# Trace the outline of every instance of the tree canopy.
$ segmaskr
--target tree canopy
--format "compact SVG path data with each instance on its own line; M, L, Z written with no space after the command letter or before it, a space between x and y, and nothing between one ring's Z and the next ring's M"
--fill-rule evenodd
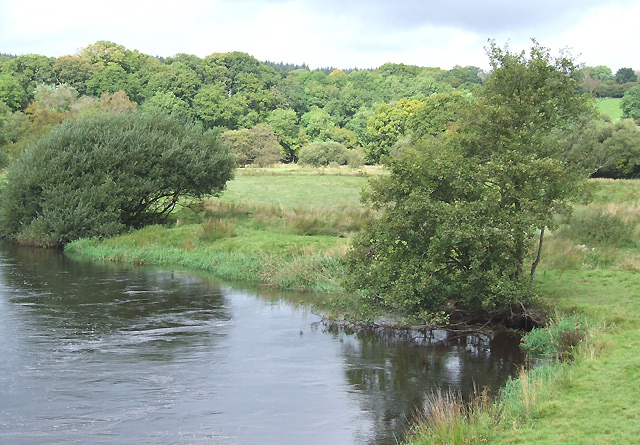
M164 114L132 112L95 114L75 121L67 121L30 146L9 169L0 200L0 229L3 235L27 244L62 245L80 237L111 236L129 228L138 228L164 219L182 197L196 198L219 193L231 177L234 165L233 156L214 133L204 133L201 127Z
M553 214L568 209L568 202L580 192L586 176L583 171L565 161L559 139L550 137L553 131L574 131L582 116L592 113L589 99L579 93L575 64L566 57L552 58L548 50L534 43L529 54L512 52L492 44L487 52L494 69L476 103L466 109L458 125L437 136L424 137L408 145L391 162L391 175L374 180L364 196L365 201L380 213L357 238L350 256L350 288L359 290L371 304L407 311L480 310L496 316L528 302L534 294L532 281L537 263L537 250L531 249L536 238L541 245L545 228L553 225Z

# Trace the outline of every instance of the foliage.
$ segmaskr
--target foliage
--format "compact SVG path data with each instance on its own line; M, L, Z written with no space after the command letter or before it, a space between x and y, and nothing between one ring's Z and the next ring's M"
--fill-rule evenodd
M78 93L75 88L65 85L54 86L41 84L35 89L34 96L35 100L41 108L48 111L61 112L65 112L70 111L71 107L77 101Z
M276 136L284 154L284 161L289 162L297 160L298 138L299 129L298 126L298 118L294 110L288 109L275 109L267 116L266 121L273 131Z
M26 99L26 94L22 87L16 78L8 74L0 74L0 101L9 107L11 110L16 111L23 107L23 103Z
M172 210L181 197L199 197L220 192L231 177L234 159L212 134L203 133L200 128L165 115L126 112L116 113L104 113L74 121L67 121L30 146L10 168L1 198L0 225L3 234L25 243L60 245L81 237L113 235L131 227L136 228L161 220Z
M568 202L580 191L585 175L566 164L559 155L560 147L549 138L550 131L574 130L571 124L590 111L586 98L577 95L573 63L566 58L552 59L548 51L534 42L529 58L523 53L515 54L492 45L488 52L494 69L477 104L463 119L457 131L451 131L438 138L420 140L391 162L391 175L374 181L363 199L382 215L371 223L356 240L349 261L350 271L349 288L360 290L372 304L413 311L424 309L437 310L446 306L500 313L512 305L527 302L533 294L529 275L525 273L524 264L537 232L553 225L552 215L568 207ZM531 270L531 278L538 263L534 260Z
M361 165L363 160L362 154L357 150L350 150L342 144L332 141L325 142L313 142L305 146L299 150L299 164L304 165L310 165L316 167L327 166L331 164L342 165L348 165L356 167Z
M640 86L635 86L626 91L621 101L620 106L622 110L624 117L634 119L639 126L640 124Z
M236 162L238 166L245 167L249 165L260 167L270 166L279 162L282 160L283 154L275 134L266 126L262 125L257 125L250 129L230 130L222 133L222 139L230 145L232 151L236 157Z
M617 83L622 84L632 82L637 82L637 76L633 69L626 67L618 69L615 75L615 79Z
M588 322L584 317L576 316L564 316L560 315L555 318L544 328L535 328L524 336L522 340L524 350L531 354L548 358L569 359L577 346L586 338L588 330Z

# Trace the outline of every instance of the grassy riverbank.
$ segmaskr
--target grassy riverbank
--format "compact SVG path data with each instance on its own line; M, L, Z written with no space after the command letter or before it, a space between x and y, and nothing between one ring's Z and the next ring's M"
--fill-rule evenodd
M341 279L350 236L361 227L366 213L360 202L360 192L370 177L384 173L383 169L372 167L357 170L345 168L307 169L292 166L270 169L241 169L221 197L197 203L187 203L175 213L169 224L152 226L138 231L102 241L94 239L79 240L68 245L65 251L94 260L170 266L210 272L223 279L251 281L266 286L324 292L328 294L319 305L339 311L343 310Z
M640 240L640 185L635 181L600 181L596 181L600 189L591 205L577 207L572 218L560 222L560 228L547 237L544 258L537 275L544 301L556 323L551 329L532 333L528 338L529 345L547 350L550 362L510 382L496 401L479 397L469 410L461 410L458 399L441 394L436 412L443 414L427 427L418 424L413 443L610 443L634 443L640 428L640 402L636 382L640 375ZM170 225L150 227L108 240L81 240L68 245L67 251L93 259L169 266L209 271L225 279L251 280L265 285L330 292L313 303L339 311L347 308L340 283L350 235L359 229L364 213L358 194L371 175L383 174L382 170L312 169L285 168L265 170L242 170L221 197L181 208ZM570 361L553 360L554 354Z
M596 443L637 443L640 427L640 391L637 387L640 370L640 243L640 185L635 181L598 181L601 188L591 205L577 208L573 216L550 237L546 250L547 256L538 276L545 303L553 310L560 326L528 334L526 339L532 344L539 340L547 346L553 342L566 350L557 352L565 361L554 359L510 382L495 402L479 399L466 411L458 401L443 397L439 400L437 414L444 411L449 414L430 422L431 428L421 423L411 444L452 443Z

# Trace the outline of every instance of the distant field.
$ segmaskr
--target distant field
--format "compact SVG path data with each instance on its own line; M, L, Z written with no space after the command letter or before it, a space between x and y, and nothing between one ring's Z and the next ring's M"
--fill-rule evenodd
M303 207L307 208L340 210L353 207L360 207L360 196L362 188L367 185L370 178L383 173L382 168L368 167L361 170L347 169L305 169L292 167L268 169L248 170L241 169L237 171L235 179L228 183L227 188L221 196L221 201L241 202L248 204L264 204L280 206L287 210Z
M616 121L622 118L622 111L620 107L621 98L602 98L597 100L597 104L598 108L601 113L610 117L612 121Z

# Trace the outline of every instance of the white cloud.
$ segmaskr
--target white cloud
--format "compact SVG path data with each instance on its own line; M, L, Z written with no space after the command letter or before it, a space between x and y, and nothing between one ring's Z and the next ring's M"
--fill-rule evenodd
M444 3L440 1L386 0L182 0L178 2L159 0L113 0L107 3L65 0L54 3L42 0L21 1L10 0L0 16L0 51L20 54L37 53L52 56L71 54L99 40L109 40L151 55L169 56L182 52L205 56L214 52L244 51L262 60L307 63L311 66L376 67L388 61L449 68L456 64L486 66L485 46L490 37L500 45L509 41L513 49L528 47L531 36L554 50L569 46L588 65L606 64L614 70L624 65L640 69L637 50L638 32L636 22L640 14L640 0L610 0L602 7L602 0L540 0L536 2L514 2L510 0L454 0Z

